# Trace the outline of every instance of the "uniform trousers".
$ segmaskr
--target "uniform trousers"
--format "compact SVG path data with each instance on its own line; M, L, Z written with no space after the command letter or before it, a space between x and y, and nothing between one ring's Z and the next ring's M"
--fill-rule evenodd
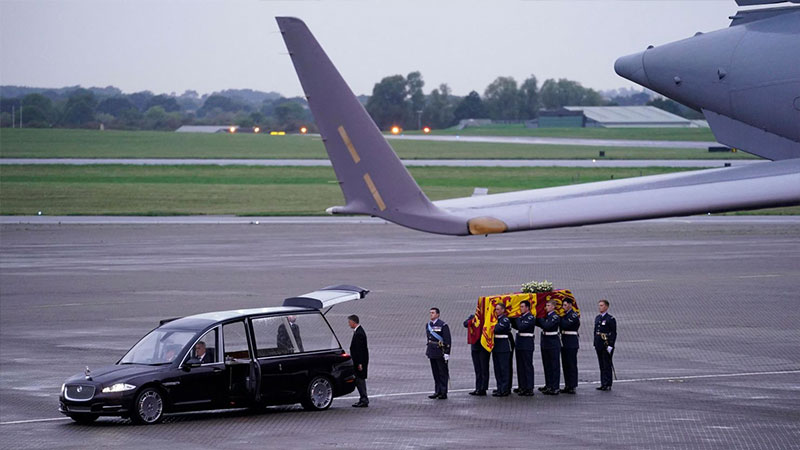
M447 386L449 378L449 369L446 361L442 358L430 358L430 362L435 385L435 394L447 394Z

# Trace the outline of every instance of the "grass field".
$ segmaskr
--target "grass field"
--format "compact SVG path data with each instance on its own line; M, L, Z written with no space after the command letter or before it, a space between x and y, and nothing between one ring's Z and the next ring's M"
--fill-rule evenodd
M22 165L0 167L0 215L33 215L40 211L46 215L178 215L193 214L208 215L223 214L246 215L321 215L327 207L342 204L343 199L332 169L323 167L163 166L144 166L111 165L105 166ZM473 187L488 187L492 193L552 186L671 172L677 169L657 168L458 168L422 167L409 170L429 197L433 200L471 195ZM770 214L800 214L800 207L761 211Z
M322 142L318 136L276 136L245 134L212 134L136 131L114 131L47 129L5 129L0 130L0 158L181 158L220 159L233 158L258 159L327 159ZM575 146L503 144L419 141L392 141L391 145L402 159L596 159L600 150L606 151L605 159L731 159L756 158L746 153L712 153L699 149L610 148ZM569 130L577 133L583 129Z
M525 128L523 124L494 124L486 126L470 127L460 130L453 128L441 130L434 130L432 134L475 136L520 136L543 137L560 137L602 139L651 140L680 141L715 141L713 134L709 128ZM417 131L405 131L409 134L421 134Z

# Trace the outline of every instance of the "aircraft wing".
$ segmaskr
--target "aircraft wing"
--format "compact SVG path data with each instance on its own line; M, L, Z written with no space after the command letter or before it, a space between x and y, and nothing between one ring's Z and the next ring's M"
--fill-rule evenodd
M345 198L346 204L328 209L332 214L363 214L376 216L410 228L433 233L453 235L484 234L613 222L800 204L800 159L788 159L740 167L687 172L446 200L431 202L415 182L362 105L355 96L304 23L297 18L279 17L277 21Z

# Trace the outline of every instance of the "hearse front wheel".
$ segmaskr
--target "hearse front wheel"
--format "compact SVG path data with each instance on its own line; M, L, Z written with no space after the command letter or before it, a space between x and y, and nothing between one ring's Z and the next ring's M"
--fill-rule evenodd
M137 424L156 424L163 420L164 410L164 399L160 391L155 388L146 388L140 392L136 399L131 416L132 421Z

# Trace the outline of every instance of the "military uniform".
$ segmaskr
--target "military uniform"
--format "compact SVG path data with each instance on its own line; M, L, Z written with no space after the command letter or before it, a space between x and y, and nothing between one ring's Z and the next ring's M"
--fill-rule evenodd
M564 388L561 392L573 393L577 387L578 381L577 354L579 347L579 339L578 330L580 326L580 317L573 308L560 319L561 339L561 355L564 378Z
M606 312L605 314L598 314L595 319L594 330L594 346L597 354L601 376L601 388L610 389L612 385L613 378L612 374L613 370L613 349L615 347L616 333L616 320L611 314ZM611 353L607 350L610 346L612 349Z
M489 378L490 352L485 349L482 344L480 339L475 343L471 344L471 355L475 373L475 390L473 395L486 395L486 391L488 390ZM463 324L466 329L469 325L469 323L473 320L474 316L470 316Z
M511 324L510 319L504 315L499 317L494 329L494 346L491 353L494 367L495 377L497 385L497 392L492 395L497 396L506 396L510 394L511 390L512 374L511 369L512 359L512 347Z
M560 370L559 365L561 342L559 338L559 328L560 318L557 313L553 311L543 318L537 319L538 325L542 328L540 344L545 378L545 387L541 390L546 394L552 395L558 393L560 381Z
M532 395L534 386L533 351L534 353L534 337L536 322L536 318L529 312L517 318L516 318L512 324L518 331L515 350L516 352L517 374L520 395Z
M449 371L447 362L444 358L445 354L449 355L451 346L451 337L449 327L444 321L438 319L433 322L429 322L426 326L427 345L426 346L426 356L429 358L435 385L435 393L432 397L446 398L449 378ZM431 331L439 335L442 339L441 341L434 337Z

